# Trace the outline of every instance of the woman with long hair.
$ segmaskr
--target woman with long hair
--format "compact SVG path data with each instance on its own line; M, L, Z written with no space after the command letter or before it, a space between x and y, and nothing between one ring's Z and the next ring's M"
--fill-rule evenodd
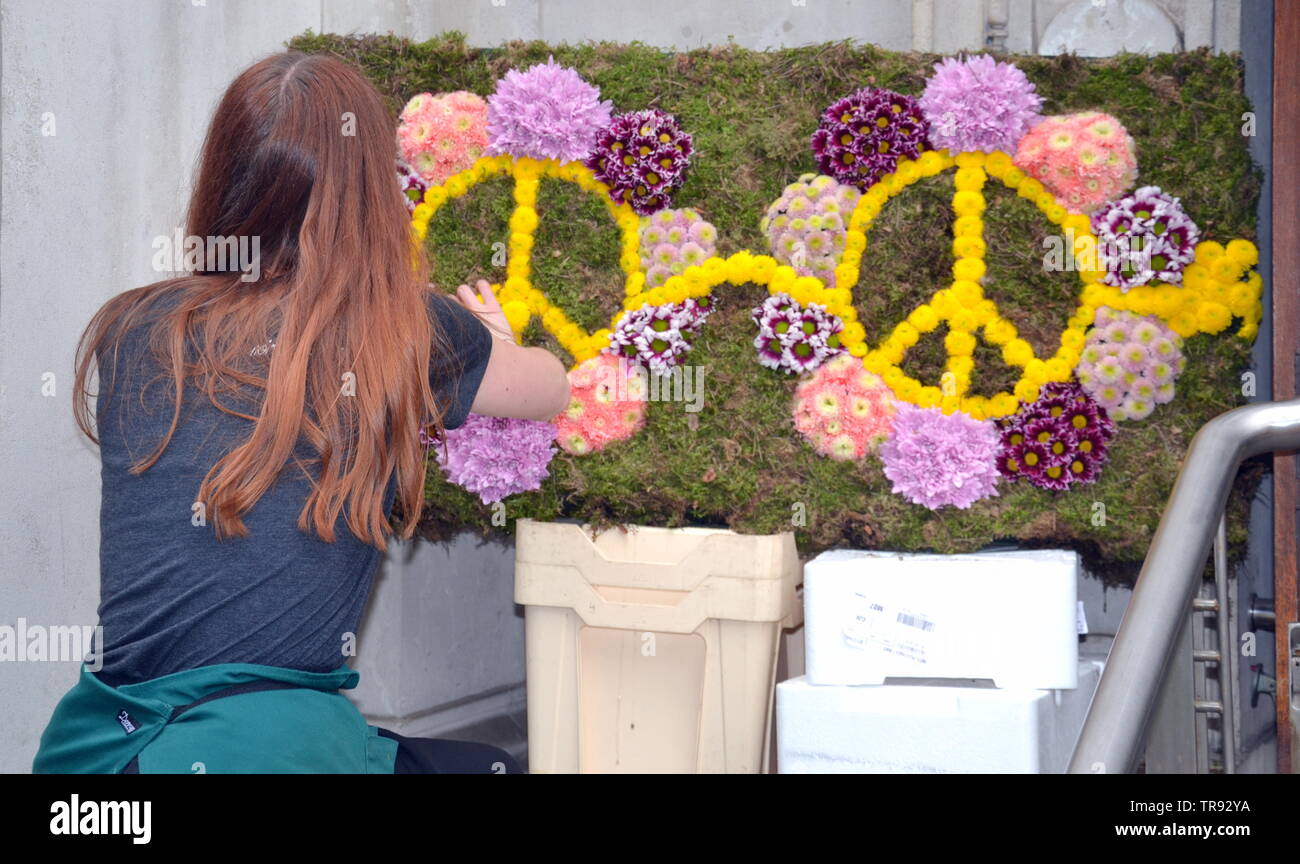
M100 446L102 460L100 641L45 731L33 768L39 772L344 771L503 771L516 767L501 750L410 739L370 726L341 692L358 681L346 663L388 537L393 500L402 499L401 537L411 537L424 505L427 460L420 431L439 437L474 413L543 420L557 415L570 398L564 366L546 350L518 346L487 282L460 288L455 301L429 287L426 253L413 236L394 170L394 121L378 92L357 70L331 56L283 52L265 58L239 75L220 100L204 143L185 228L190 273L118 294L95 314L78 347L75 412L80 429ZM92 371L98 378L94 419L88 404ZM203 255L212 251L254 250L252 268L247 255Z

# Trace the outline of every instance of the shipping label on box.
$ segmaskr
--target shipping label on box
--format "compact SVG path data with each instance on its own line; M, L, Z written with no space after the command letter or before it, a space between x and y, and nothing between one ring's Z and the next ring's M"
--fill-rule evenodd
M822 555L805 566L805 601L807 672L811 684L882 684L886 678L991 679L998 687L1071 688L1077 685L1077 601L1078 558L1073 552L1035 550L948 556L836 551Z

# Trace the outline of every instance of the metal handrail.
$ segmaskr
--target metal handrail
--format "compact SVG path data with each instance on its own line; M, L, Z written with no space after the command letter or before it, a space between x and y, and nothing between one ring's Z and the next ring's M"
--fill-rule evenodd
M1300 448L1300 398L1284 402L1251 404L1225 413L1208 422L1194 437L1165 509L1112 646L1069 765L1069 773L1121 773L1134 771L1142 749L1152 709L1167 673L1170 656L1197 589L1217 525L1223 513L1231 485L1241 461L1259 453ZM1234 651L1236 646L1220 645L1220 651Z

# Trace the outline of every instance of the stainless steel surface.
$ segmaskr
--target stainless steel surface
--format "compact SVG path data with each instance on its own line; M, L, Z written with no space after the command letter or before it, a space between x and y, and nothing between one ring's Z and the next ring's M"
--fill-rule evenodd
M1236 742L1235 737L1234 694L1235 670L1233 663L1236 653L1235 646L1231 644L1227 557L1226 514L1220 514L1214 544L1214 569L1217 606L1216 615L1219 660L1217 669L1219 694L1221 706L1221 733L1224 773L1235 773Z
M1202 745L1201 729L1205 718L1195 712L1193 706L1197 695L1196 664L1192 661L1195 617L1189 614L1184 617L1174 649L1168 674L1162 682L1157 703L1153 711L1144 752L1145 771L1149 774L1181 774L1204 773L1208 770L1208 761Z
M1197 710L1196 704L1212 702L1210 694L1210 681L1207 664L1192 662L1191 667L1193 702L1185 707L1193 716L1196 774L1209 774L1216 764L1213 758L1215 752L1211 745L1212 733L1210 726L1212 714L1218 712ZM1209 625L1208 615L1193 613L1190 617L1191 646L1194 653L1198 651L1217 650L1217 636ZM1198 595L1213 597L1215 593L1213 584L1202 581L1198 585ZM1212 611L1217 608L1217 601L1211 600L1209 609L1199 611Z
M1152 542L1094 696L1070 764L1070 773L1120 773L1133 771L1141 753L1147 725L1169 663L1170 651L1185 621L1236 471L1241 460L1256 454L1300 447L1300 399L1247 405L1214 418L1194 438Z
M1248 610L1250 630L1275 631L1275 611L1273 598L1262 598L1252 593Z

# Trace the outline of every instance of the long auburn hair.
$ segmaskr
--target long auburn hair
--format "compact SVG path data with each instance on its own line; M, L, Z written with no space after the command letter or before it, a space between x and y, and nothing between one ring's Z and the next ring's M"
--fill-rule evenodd
M379 93L361 73L333 56L285 52L266 57L241 73L224 93L207 133L186 220L188 237L259 238L261 279L241 282L240 272L197 271L121 293L98 310L77 345L74 411L79 429L97 444L86 385L94 361L116 354L130 325L148 321L148 342L175 399L170 427L153 452L131 465L137 475L156 464L177 429L186 381L220 410L253 421L251 433L211 466L197 493L219 538L248 534L241 518L272 485L301 440L308 443L320 468L297 524L333 543L335 524L346 504L346 524L356 537L383 550L391 530L382 505L386 487L394 472L405 519L400 536L410 537L421 512L427 463L419 435L421 428L443 433L442 414L429 382L430 356L449 357L450 349L429 311L428 261L422 244L415 243L395 172L394 120ZM261 393L256 415L222 404L218 394ZM250 349L265 343L272 337L269 365L249 365ZM156 317L147 313L164 296L175 300Z

